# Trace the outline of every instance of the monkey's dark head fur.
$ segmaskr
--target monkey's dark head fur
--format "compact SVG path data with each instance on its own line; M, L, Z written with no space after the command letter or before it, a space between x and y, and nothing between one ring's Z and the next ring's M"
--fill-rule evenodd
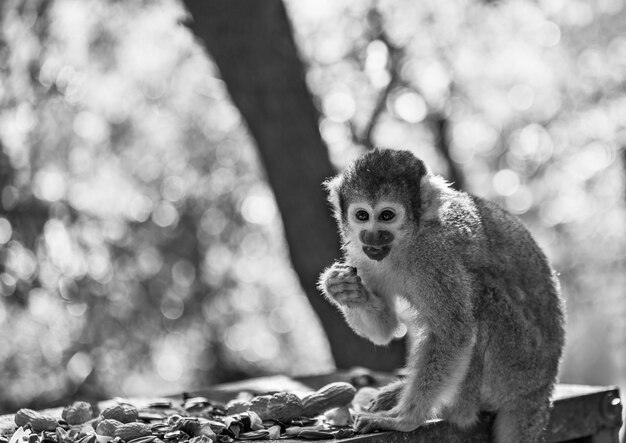
M424 163L409 151L386 149L375 149L358 158L341 173L324 184L329 193L329 199L335 210L335 216L339 222L346 222L348 199L361 198L371 201L376 201L383 197L392 197L408 205L408 214L415 222L419 222L420 204L420 180L428 173Z

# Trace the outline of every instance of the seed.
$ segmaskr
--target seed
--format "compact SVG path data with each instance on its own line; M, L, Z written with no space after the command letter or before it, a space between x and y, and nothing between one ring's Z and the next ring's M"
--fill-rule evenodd
M354 430L351 428L343 428L332 432L336 439L339 439L351 437L355 434Z
M173 426L175 426L182 418L180 415L176 414L169 416L167 420L168 425Z
M300 438L311 440L334 439L334 435L330 432L314 430L304 430L296 435Z
M179 440L183 439L188 436L187 434L182 431L178 430L177 430L166 433L164 436L165 441L170 440Z
M154 434L158 435L162 435L170 431L171 428L165 423L156 423L151 425L151 432Z
M148 408L161 409L168 409L173 407L171 406L173 406L171 401L163 400L161 401L156 401L148 404L147 406Z
M274 425L268 428L269 436L269 437L272 440L280 439L281 429L280 425Z
M127 443L152 443L157 437L153 435L149 436L141 437L128 441Z
M55 432L57 441L59 443L64 443L69 440L69 436L67 431L60 427L57 427Z
M263 439L271 434L270 433L270 432L266 430L257 430L239 434L238 439L241 440L258 440Z
M163 414L141 411L143 412L139 412L138 419L144 421L153 421L164 420L165 416Z
M184 404L184 409L188 411L190 410L197 409L201 409L203 408L211 405L211 403L207 398L203 397L192 397L194 398L187 399Z

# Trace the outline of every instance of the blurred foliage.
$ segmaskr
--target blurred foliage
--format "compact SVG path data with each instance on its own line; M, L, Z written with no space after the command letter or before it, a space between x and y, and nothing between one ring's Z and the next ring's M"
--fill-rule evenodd
M290 267L275 204L250 141L214 65L179 21L185 12L172 0L129 2L86 0L9 0L3 3L0 42L0 339L0 409L42 405L75 396L96 398L174 392L241 376L270 372L304 373L331 367L325 340ZM497 200L524 219L559 270L568 302L569 342L561 379L581 383L626 383L624 316L626 312L624 265L624 147L626 140L626 15L623 0L558 0L481 2L477 0L290 1L286 2L307 67L307 80L322 114L320 128L338 168L369 144L413 149L437 172L450 176L459 171L469 192Z
M174 392L247 375L271 372L317 370L331 367L321 332L291 270L272 193L264 181L255 151L213 65L180 22L182 7L171 2L109 2L76 0L9 2L4 4L2 30L2 81L0 131L3 154L0 275L2 295L0 307L0 395L5 411L29 403L42 404L71 395L97 397ZM319 357L307 355L314 348Z

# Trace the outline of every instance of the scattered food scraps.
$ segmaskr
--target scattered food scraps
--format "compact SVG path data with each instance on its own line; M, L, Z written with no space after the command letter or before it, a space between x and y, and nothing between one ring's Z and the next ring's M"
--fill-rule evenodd
M347 438L353 435L351 410L356 390L350 383L332 383L302 397L286 392L257 396L244 401L240 398L224 406L203 397L189 398L179 402L172 400L161 400L139 407L122 400L116 405L106 408L100 413L85 402L76 402L63 409L62 418L57 418L29 409L20 409L15 416L16 429L12 434L2 438L2 443L225 443L239 441L293 438L308 440L335 439Z

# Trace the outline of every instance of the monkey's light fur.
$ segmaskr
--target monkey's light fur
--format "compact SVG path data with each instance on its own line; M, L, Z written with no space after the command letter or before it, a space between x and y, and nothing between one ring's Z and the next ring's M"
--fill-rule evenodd
M450 188L442 178L430 174L424 163L408 151L374 150L360 157L342 173L325 183L344 245L344 260L335 263L321 275L319 285L326 297L342 311L348 323L356 333L382 346L390 341L399 323L396 311L396 299L404 299L410 307L410 331L414 335L407 366L409 376L382 389L369 412L361 413L356 420L357 431L366 432L374 429L413 430L429 418L441 417L461 427L473 426L480 411L496 412L493 440L498 443L531 442L540 441L549 416L550 399L564 342L563 308L558 281L544 254L519 220L495 204Z

